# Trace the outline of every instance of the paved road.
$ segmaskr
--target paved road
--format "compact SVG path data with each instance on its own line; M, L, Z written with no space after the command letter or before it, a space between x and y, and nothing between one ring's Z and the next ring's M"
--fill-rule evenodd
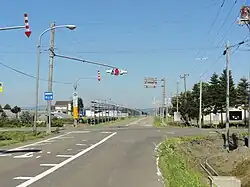
M0 175L1 187L24 187L28 186L41 187L80 187L84 186L91 187L159 187L163 186L157 173L157 169L154 148L166 136L182 136L198 134L207 134L209 131L192 128L175 128L159 129L152 127L152 118L144 118L132 123L121 126L118 125L110 127L94 128L95 129L87 128L68 129L61 135L28 145L23 146L20 148L41 148L43 152L31 154L31 153L0 156Z

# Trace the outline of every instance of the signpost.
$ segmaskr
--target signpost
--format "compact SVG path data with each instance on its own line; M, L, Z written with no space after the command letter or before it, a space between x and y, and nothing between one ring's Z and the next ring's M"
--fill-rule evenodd
M144 87L147 88L156 88L157 82L158 84L157 78L146 77L145 79L144 77Z
M44 100L47 101L52 101L53 99L53 92L44 92Z
M4 83L0 82L0 92L3 92L3 84Z
M77 124L77 120L79 115L78 112L78 96L77 92L74 92L73 95L73 111L74 125L75 127Z

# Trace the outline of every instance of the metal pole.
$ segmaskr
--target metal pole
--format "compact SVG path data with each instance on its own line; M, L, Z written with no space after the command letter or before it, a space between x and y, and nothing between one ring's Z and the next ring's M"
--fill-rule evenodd
M162 110L163 118L165 118L165 113L166 101L165 103L166 99L166 79L164 78L161 80L163 81L163 85L162 96L163 97L162 100Z
M202 128L201 120L202 118L202 84L201 75L200 78L200 91L199 106L199 128Z
M248 80L249 78L248 83L249 89L248 87L249 91L249 98L248 99L249 104L248 108L249 106L248 117L248 122L249 120L248 125L248 147L250 147L250 69L249 72L249 76Z
M25 26L15 26L11 27L8 27L0 28L0 31L8 30L21 29L25 28Z
M55 29L55 22L53 22L51 26L51 31L50 48L50 55L49 68L48 91L51 92L52 92L52 88L53 72L53 68L54 52L53 54L54 50L54 45ZM52 101L50 99L47 103L48 119L48 127L47 132L50 133L51 133L51 105Z
M179 79L177 82L177 112L179 112Z
M228 151L229 149L229 52L230 48L229 46L229 42L228 40L226 47L226 66L227 82L226 97L226 147Z
M77 101L75 103L76 105L77 106L72 106L73 108L73 118L74 116L74 107L76 107L78 110L79 112L78 105L78 98L77 96ZM77 119L75 117L74 119L74 127L77 127L78 123ZM73 86L76 93L77 87L77 80L74 86ZM73 95L73 99L74 100L74 97ZM73 101L73 103L75 102Z

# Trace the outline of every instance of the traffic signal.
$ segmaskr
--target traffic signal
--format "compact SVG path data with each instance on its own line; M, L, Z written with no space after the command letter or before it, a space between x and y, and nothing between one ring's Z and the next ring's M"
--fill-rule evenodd
M97 78L99 82L101 79L100 71L98 69L98 75Z

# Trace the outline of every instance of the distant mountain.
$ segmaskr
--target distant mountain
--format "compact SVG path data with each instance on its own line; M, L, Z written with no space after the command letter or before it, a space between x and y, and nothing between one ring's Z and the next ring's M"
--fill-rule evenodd
M154 109L152 108L147 108L145 109L139 109L142 111L146 113L153 113Z

